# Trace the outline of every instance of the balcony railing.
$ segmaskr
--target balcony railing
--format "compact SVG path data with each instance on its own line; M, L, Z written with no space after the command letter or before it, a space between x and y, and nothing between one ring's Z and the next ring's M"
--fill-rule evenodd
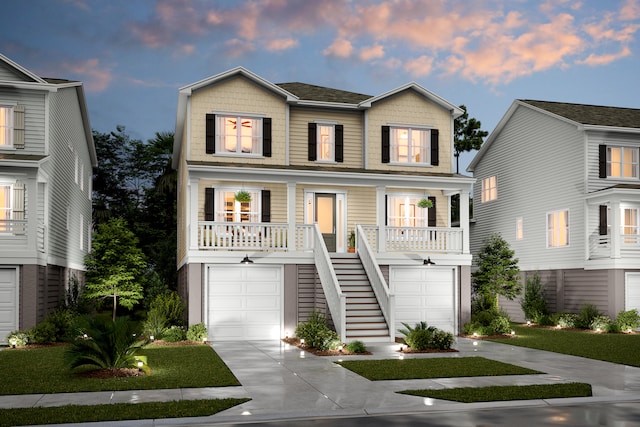
M289 225L281 223L216 222L207 222L199 222L198 249L243 250L280 251L294 250L299 251L313 251L315 237L313 225L296 225L291 248L289 246Z
M592 235L589 239L589 255L590 259L614 258L617 255L612 253L612 235ZM618 238L619 246L619 257L624 258L640 258L640 235L636 234L622 234L613 237Z
M434 227L385 227L386 231L385 239L381 242L384 246L380 247L379 243L380 239L379 227L375 226L362 226L363 231L367 238L368 242L374 250L389 252L421 252L454 253L458 254L462 252L463 243L462 238L462 230L458 228Z
M27 220L7 219L2 219L0 222L0 234L22 235L26 234L27 228Z

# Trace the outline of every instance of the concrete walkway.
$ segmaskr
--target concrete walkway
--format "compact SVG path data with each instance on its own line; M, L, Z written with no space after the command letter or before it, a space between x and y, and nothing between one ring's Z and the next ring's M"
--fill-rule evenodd
M147 426L227 423L314 417L371 415L513 406L560 405L579 402L640 401L640 369L606 362L495 343L458 338L455 346L460 352L404 355L405 358L452 357L478 356L513 364L543 372L543 374L529 375L451 378L423 380L369 381L334 363L341 357L319 357L279 341L215 342L213 347L239 380L242 386L198 389L148 390L83 393L62 393L47 395L0 396L0 408L8 408L78 404L134 403L172 400L235 397L248 397L253 400L209 417L119 422L116 425ZM446 388L468 386L550 384L562 382L586 382L592 385L593 397L583 398L465 404L398 394L399 390L429 388ZM373 356L344 356L345 360L400 358L396 345L381 343L367 345ZM113 425L109 423L100 423L96 425Z

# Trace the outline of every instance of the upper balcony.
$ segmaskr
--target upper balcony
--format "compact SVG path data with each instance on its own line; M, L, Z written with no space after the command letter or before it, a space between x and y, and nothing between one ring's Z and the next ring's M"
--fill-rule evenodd
M40 223L37 225L34 237L29 235L28 221L23 219L0 219L0 248L12 250L25 249L29 247L29 243L31 240L35 240L35 246L37 251L41 253L45 253L45 242L46 234L44 224Z
M640 260L640 235L636 234L609 234L605 235L591 235L589 241L589 259L606 259L610 258L635 259Z

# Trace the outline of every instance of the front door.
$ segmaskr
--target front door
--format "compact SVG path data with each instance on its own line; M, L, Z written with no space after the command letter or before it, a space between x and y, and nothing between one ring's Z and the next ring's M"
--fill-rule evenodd
M328 252L336 252L336 194L315 193L315 221L318 225L322 234Z

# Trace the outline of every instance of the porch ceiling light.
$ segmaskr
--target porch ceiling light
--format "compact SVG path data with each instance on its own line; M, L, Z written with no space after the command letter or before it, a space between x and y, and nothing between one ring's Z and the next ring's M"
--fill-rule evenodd
M245 264L249 264L255 262L249 258L247 253L240 263Z
M436 263L431 260L429 256L427 259L423 260L423 265L432 266L430 265L435 265Z

